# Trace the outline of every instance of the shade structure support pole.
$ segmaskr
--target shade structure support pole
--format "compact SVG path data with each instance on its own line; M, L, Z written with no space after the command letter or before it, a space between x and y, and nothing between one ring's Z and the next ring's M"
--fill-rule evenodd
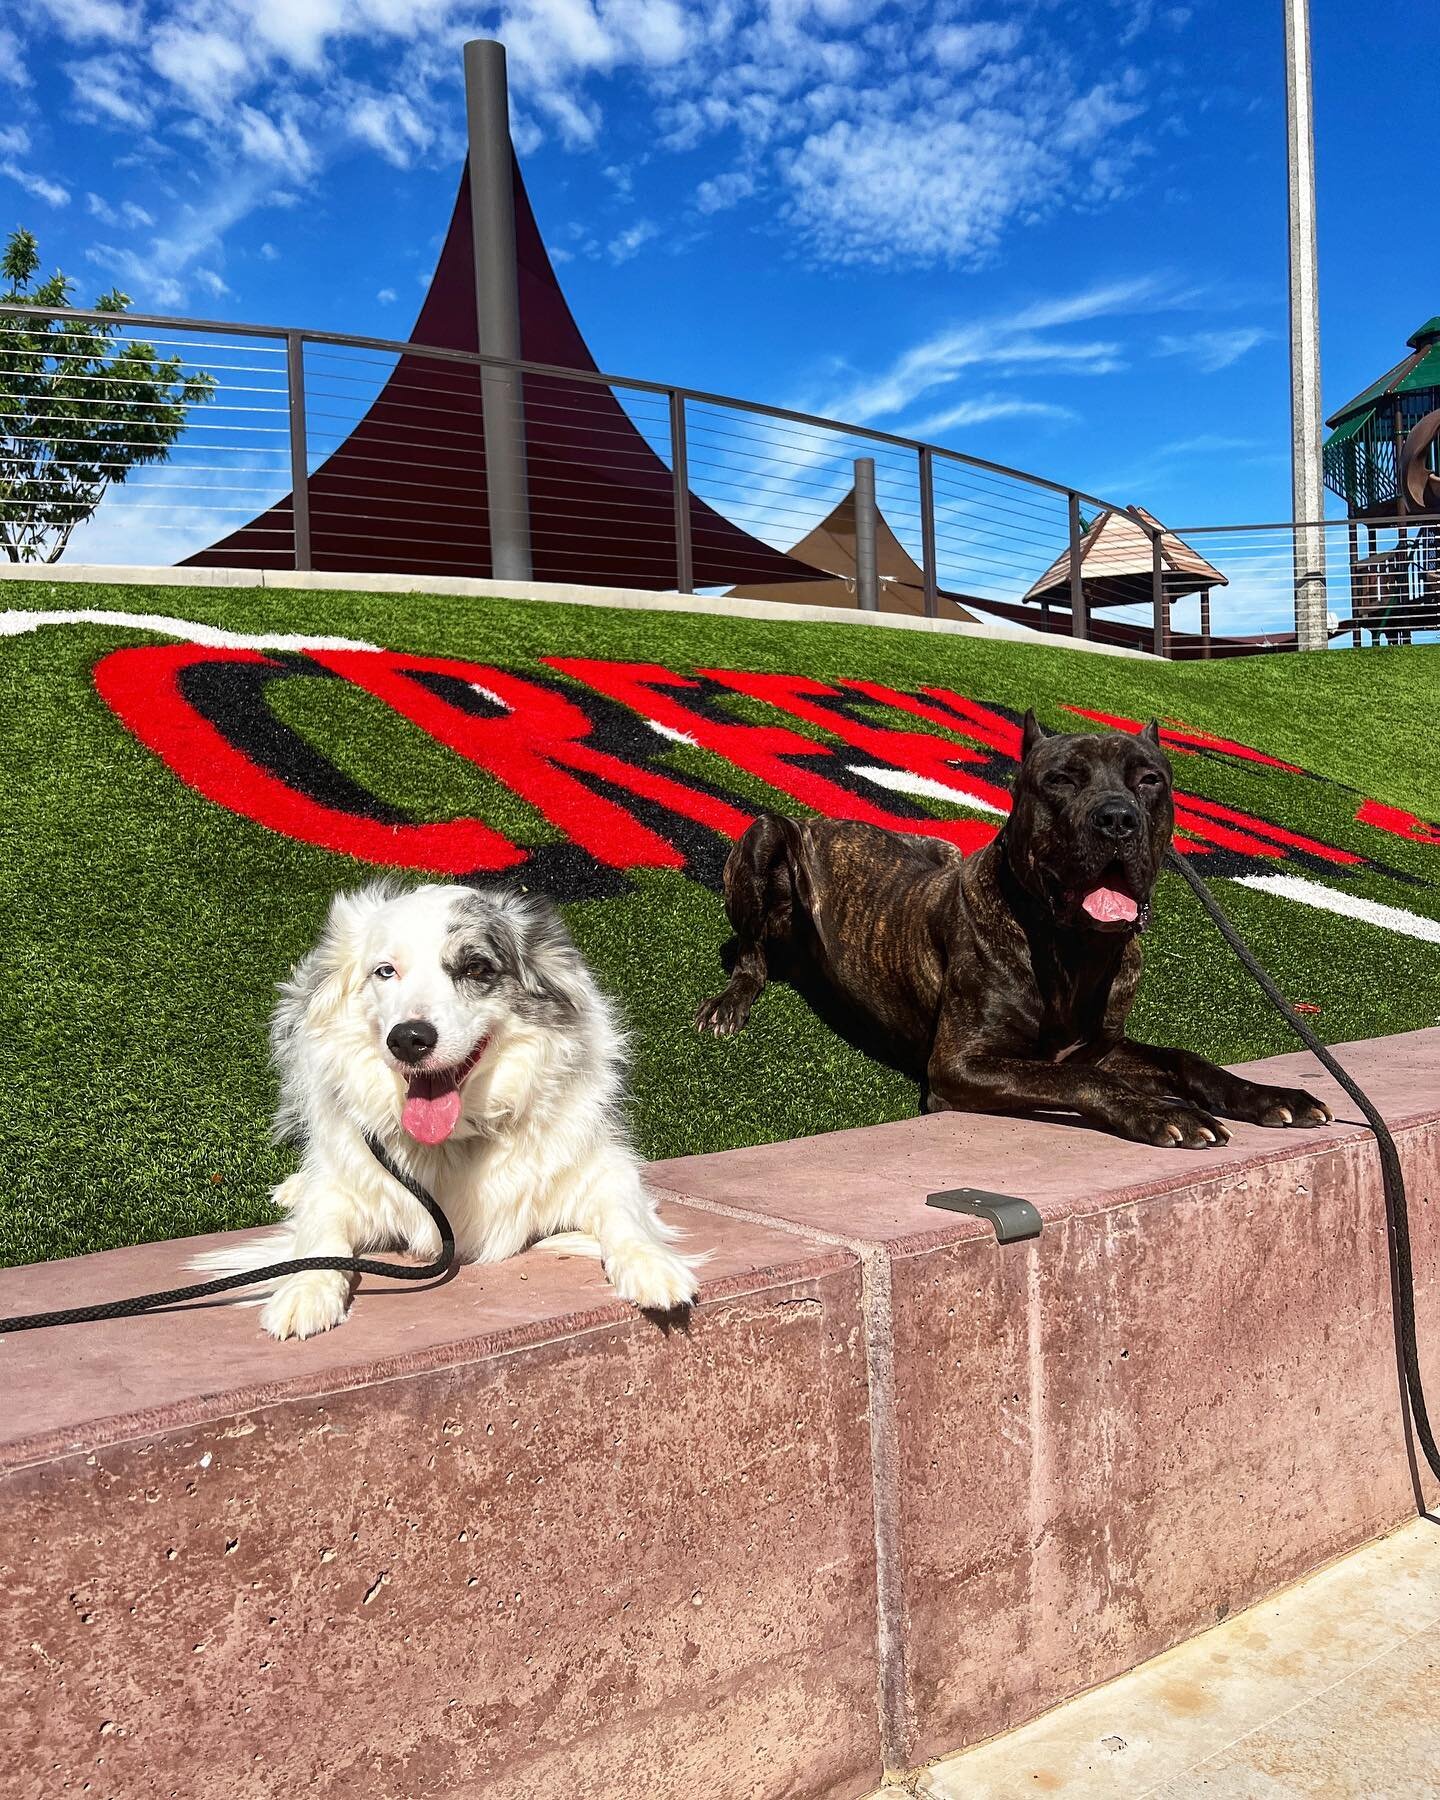
M673 389L669 396L669 415L676 557L676 586L678 592L688 594L694 592L693 554L691 530L686 413L684 393Z
M919 488L922 554L924 615L931 618L938 617L938 578L934 506L933 450L927 445L919 449Z
M298 331L286 332L286 360L293 536L293 565L296 570L309 571L313 566L308 480L308 456L303 338Z
M1086 597L1083 578L1083 539L1079 497L1071 491L1068 496L1069 553L1069 577L1072 635L1078 639L1086 639L1089 635Z
M1203 659L1210 659L1212 655L1211 596L1211 590L1207 588L1200 591L1200 615L1201 655Z
M1292 516L1298 523L1293 535L1294 593L1297 649L1324 649L1328 644L1324 529L1314 522L1323 519L1325 503L1322 460L1322 416L1320 374L1318 271L1312 83L1308 0L1283 0L1285 28L1289 223L1289 292L1292 442Z
M877 556L875 461L870 457L861 457L854 460L854 490L856 585L857 604L860 610L879 611L879 590Z
M1162 551L1162 537L1159 531L1151 530L1152 555L1151 586L1153 614L1153 651L1156 656L1164 657L1168 654L1167 609Z
M481 355L518 363L522 355L515 228L513 158L509 128L506 59L502 43L474 39L464 45L470 207L473 232L478 341ZM527 478L523 384L519 370L494 363L481 365L482 414L492 575L505 580L530 580L533 573Z

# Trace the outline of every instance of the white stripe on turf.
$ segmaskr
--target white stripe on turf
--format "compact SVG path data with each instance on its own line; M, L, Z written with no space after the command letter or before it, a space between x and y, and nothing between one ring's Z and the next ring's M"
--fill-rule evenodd
M1344 917L1356 920L1427 942L1440 944L1440 921L1292 875L1276 874L1233 877L1237 884Z
M1002 816L1005 810L959 786L954 786L909 771L880 766L850 765L851 772L890 790L967 807ZM957 775L957 781L963 781L963 777Z
M82 623L114 625L123 628L146 630L205 646L242 648L259 650L276 649L375 650L377 646L360 640L309 634L272 634L250 635L165 615L91 609L38 612L20 610L0 611L0 637L21 635L44 626Z

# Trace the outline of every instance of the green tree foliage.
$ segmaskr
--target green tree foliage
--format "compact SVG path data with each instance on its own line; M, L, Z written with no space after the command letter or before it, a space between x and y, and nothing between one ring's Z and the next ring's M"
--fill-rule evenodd
M187 422L189 410L213 397L216 383L209 373L183 374L180 357L160 358L152 345L126 338L118 321L88 322L44 315L46 309L67 308L73 284L59 272L36 284L40 258L35 235L20 228L11 234L0 260L0 303L35 306L35 314L0 313L0 547L11 562L56 562L62 555L74 528L93 513L111 483L124 483L132 469L165 461ZM131 298L114 289L96 299L94 311L122 316Z

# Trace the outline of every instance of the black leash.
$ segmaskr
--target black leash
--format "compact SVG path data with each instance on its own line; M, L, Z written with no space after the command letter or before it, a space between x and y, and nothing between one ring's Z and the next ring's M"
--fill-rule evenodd
M110 1302L0 1319L0 1335L55 1326L88 1323L135 1316L247 1286L263 1283L303 1272L328 1271L382 1276L408 1281L439 1279L449 1272L455 1260L455 1240L451 1224L434 1196L411 1174L398 1166L375 1136L366 1133L365 1142L380 1165L421 1203L440 1231L440 1255L431 1263L415 1266L357 1256L312 1256L298 1258L196 1284Z
M1361 1111L1377 1142L1383 1182L1399 1351L1405 1389L1417 1437L1431 1471L1440 1479L1440 1453L1428 1419L1417 1347L1413 1273L1407 1195L1397 1148L1387 1124L1367 1095L1290 1005L1232 925L1205 884L1183 856L1171 848L1168 859L1190 887L1234 953L1302 1043L1311 1051Z

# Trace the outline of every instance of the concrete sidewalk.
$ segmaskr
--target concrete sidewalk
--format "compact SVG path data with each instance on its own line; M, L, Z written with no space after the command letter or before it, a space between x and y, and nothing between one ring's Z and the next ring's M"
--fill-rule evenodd
M1173 1800L1290 1800L1290 1796L1324 1796L1326 1800L1416 1800L1440 1792L1440 1526L1422 1519L1093 1692L1061 1706L1021 1729L933 1765L897 1791L937 1800L1012 1800L1021 1795L1064 1795L1069 1800Z

